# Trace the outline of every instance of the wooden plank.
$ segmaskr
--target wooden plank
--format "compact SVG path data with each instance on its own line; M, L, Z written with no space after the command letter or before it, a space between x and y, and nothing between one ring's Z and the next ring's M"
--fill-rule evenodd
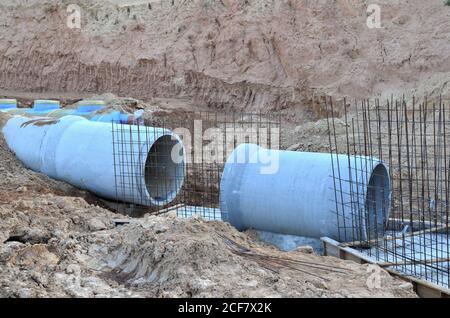
M450 262L450 258L434 258L432 259L427 260L423 260L407 261L394 263L388 262L383 264L383 267L396 266L408 265L417 264L430 264L446 262Z
M444 230L445 230L449 227L446 226L442 226L438 227L435 227L424 230L417 231L399 236L388 236L381 238L374 239L366 241L355 241L346 243L342 243L338 246L345 247L356 247L365 246L369 247L376 242L378 246L385 242L395 240L399 240L415 236L437 232Z
M325 256L333 256L348 260L359 259L356 263L369 263L374 264L383 267L390 263L379 262L368 256L358 251L348 247L342 247L339 242L323 236L321 239L323 243ZM411 283L419 297L426 298L450 298L450 290L436 284L424 280L409 276L407 276L391 268L383 268L392 275L400 278ZM330 250L332 254L329 254Z
M450 298L450 290L436 284L420 279L410 276L405 276L400 272L390 268L385 268L385 270L389 272L392 276L395 276L409 282L413 285L414 289L419 296L423 298Z
M341 250L341 254L343 254L343 258L342 256L341 259L352 261L359 264L364 264L368 262L366 262L357 256L356 256L351 253L349 253L343 250Z
M328 256L332 256L343 259L347 260L351 260L361 264L366 263L373 263L374 260L368 256L360 252L350 248L342 247L339 245L340 243L334 240L327 237L320 238L324 245L324 254ZM327 253L331 251L331 254Z
M323 241L324 255L326 256L330 256L340 258L340 249L338 245L339 244L333 244L334 241L331 239L327 238L323 238L322 241ZM329 244L328 242L329 239Z

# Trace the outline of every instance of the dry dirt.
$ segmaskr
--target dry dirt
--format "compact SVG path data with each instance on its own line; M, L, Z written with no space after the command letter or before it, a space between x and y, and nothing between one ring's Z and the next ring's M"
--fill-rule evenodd
M375 96L441 94L450 99L450 7L444 6L442 0L419 0L377 1L381 9L382 29L371 29L366 26L368 0L311 1L307 0L276 1L272 0L207 0L141 1L119 0L102 1L78 0L65 1L53 0L3 0L0 6L0 88L8 91L83 94L109 93L145 100L153 98L185 98L195 104L215 109L283 111L296 120L317 119L317 105L311 102L319 95L362 97ZM81 10L81 29L72 29L67 26L69 4L78 4Z
M141 5L131 5L138 1L38 0L3 0L0 4L0 96L19 98L21 106L30 106L34 98L58 98L68 106L80 99L97 96L106 100L110 108L132 111L145 108L147 118L162 112L211 109L226 112L233 110L281 112L287 120L282 148L312 151L328 151L327 129L321 96L362 98L372 96L384 98L392 94L450 96L450 7L444 6L441 0L380 1L383 29L369 29L366 25L368 0L317 1L301 0L278 1L270 0L148 1ZM370 275L366 266L297 251L284 253L262 243L251 233L239 233L227 224L196 219L179 219L171 215L133 219L108 211L95 196L26 169L17 161L0 135L0 297L251 297L255 296L294 297L416 297L411 286L382 272L382 289L370 289L366 283ZM269 268L255 259L233 253L223 236L243 245L258 254L314 262L326 267L326 271L315 268ZM81 7L82 29L67 28L68 4L77 4ZM336 120L338 139L344 138L345 126L341 120ZM113 219L127 219L128 224L116 226ZM0 114L0 127L7 117ZM343 273L332 272L338 267Z
M208 222L199 218L181 219L171 214L133 219L113 213L99 206L94 197L86 193L28 170L17 161L0 137L1 171L0 188L0 297L249 297L415 297L412 286L381 271L382 289L370 289L366 283L372 273L366 266L298 251L283 253L258 241L253 234L239 233L227 224L220 222ZM301 266L296 269L281 266L273 268L248 257L235 254L225 238L230 239L250 249L253 253L310 262L325 266L325 270ZM114 219L126 220L130 224L116 225ZM7 116L0 114L0 118L3 123Z

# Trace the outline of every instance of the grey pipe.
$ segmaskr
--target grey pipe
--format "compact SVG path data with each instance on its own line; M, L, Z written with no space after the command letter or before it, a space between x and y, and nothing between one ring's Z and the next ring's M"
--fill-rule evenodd
M52 178L65 181L79 188L88 190L104 198L148 206L163 206L172 202L178 194L183 184L185 176L185 165L184 150L181 139L169 130L161 128L153 128L151 134L136 126L122 125L124 133L120 142L123 143L122 156L128 158L121 168L117 166L116 157L113 151L113 137L110 124L101 122L94 122L78 116L65 116L59 119L43 118L32 119L22 116L15 116L8 120L2 131L9 147L26 166L35 171L43 173ZM124 169L118 180L117 169ZM172 147L177 147L180 152L172 152ZM117 188L118 183L124 185Z
M334 157L333 162L330 154L269 150L250 144L243 144L236 148L225 165L220 190L222 218L240 230L251 228L278 233L318 238L325 236L343 241L348 240L366 239L383 230L389 215L390 191L390 181L387 167L378 158L350 157L342 155ZM333 166L336 178L339 172L342 180L352 180L352 183L343 181L335 186L337 179L333 179ZM338 190L337 197L334 189Z

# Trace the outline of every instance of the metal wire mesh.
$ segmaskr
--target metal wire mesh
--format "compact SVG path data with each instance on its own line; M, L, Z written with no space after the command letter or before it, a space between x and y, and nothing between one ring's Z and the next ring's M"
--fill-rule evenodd
M209 220L221 220L220 201L220 184L223 170L227 159L240 143L254 143L267 148L278 148L280 144L280 116L258 113L231 113L227 114L214 112L179 112L158 115L144 123L131 126L113 122L112 126L117 198L116 208L119 212L138 216L148 213L158 214L175 211L179 217L188 217L198 215ZM173 162L172 154L182 154L182 164ZM183 145L181 153L179 142Z
M442 100L417 102L414 97L411 101L390 99L382 103L378 100L354 102L352 107L345 99L343 105L335 106L331 99L327 103L331 114L336 114L335 108L345 109L343 119L328 117L330 147L333 165L332 170L335 210L342 245L357 248L383 264L404 274L418 277L448 288L450 281L449 245L450 147L450 117L449 104Z

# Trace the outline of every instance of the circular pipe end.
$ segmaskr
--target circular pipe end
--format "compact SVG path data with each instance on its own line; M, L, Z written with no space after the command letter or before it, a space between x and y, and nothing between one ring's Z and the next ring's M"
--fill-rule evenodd
M366 212L365 225L366 231L365 235L367 239L375 238L384 234L385 228L389 219L391 200L391 188L389 171L385 164L380 162L373 169L367 186L365 200L365 208Z
M158 206L163 206L172 202L177 196L184 182L185 176L185 150L179 137L173 134L167 134L159 137L152 145L148 152L145 164L144 173L145 185L149 200L151 205Z

